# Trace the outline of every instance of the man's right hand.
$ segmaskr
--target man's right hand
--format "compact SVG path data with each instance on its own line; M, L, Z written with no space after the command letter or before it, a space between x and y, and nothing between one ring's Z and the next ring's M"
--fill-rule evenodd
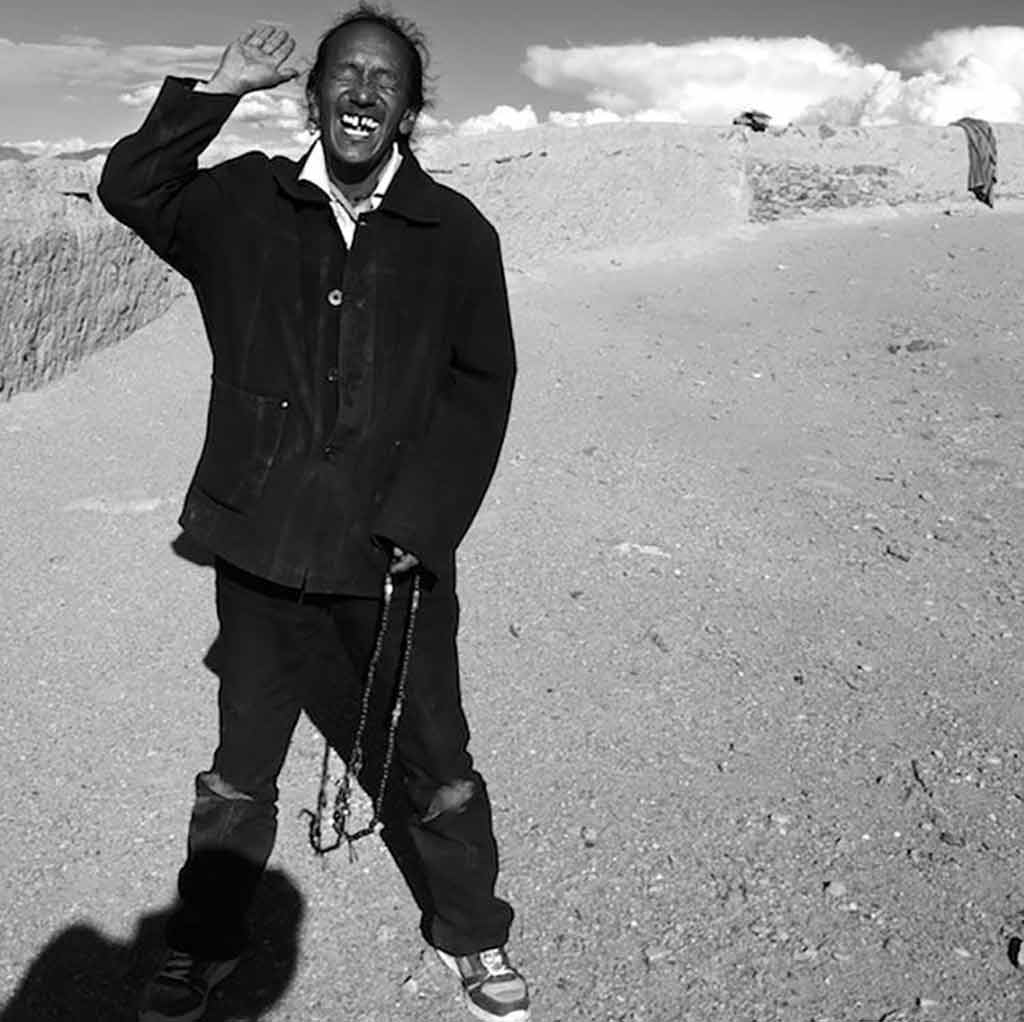
M295 40L287 30L269 25L259 25L251 28L227 47L222 55L219 67L209 82L197 84L196 91L237 95L241 96L251 92L273 88L296 77L300 72L298 68L282 66L295 50Z

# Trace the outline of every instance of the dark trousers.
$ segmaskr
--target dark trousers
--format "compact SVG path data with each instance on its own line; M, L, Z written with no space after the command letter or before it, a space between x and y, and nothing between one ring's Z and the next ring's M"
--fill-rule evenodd
M380 613L380 600L355 597L301 596L297 590L275 586L218 561L216 593L220 633L209 659L219 676L220 736L211 771L198 775L185 864L179 875L179 903L168 923L168 945L200 957L227 958L236 956L246 944L245 918L276 837L277 782L298 717L303 709L343 758L350 753ZM420 907L424 935L435 946L455 955L505 945L513 915L510 906L494 894L498 860L486 787L467 750L469 732L461 704L456 644L458 605L454 591L424 590L417 621L404 710L397 734L395 762L381 812L382 836ZM360 781L372 798L377 794L407 612L409 580L397 584L391 620L376 678L363 746L365 759ZM310 808L316 779L310 778Z

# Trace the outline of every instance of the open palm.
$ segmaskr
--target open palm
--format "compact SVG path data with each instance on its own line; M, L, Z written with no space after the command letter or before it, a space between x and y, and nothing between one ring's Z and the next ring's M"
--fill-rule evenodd
M272 88L297 76L300 72L298 68L286 66L286 62L295 50L295 40L287 30L269 25L259 25L249 29L227 47L222 55L219 67L208 85L212 88L217 84L227 91L239 94Z

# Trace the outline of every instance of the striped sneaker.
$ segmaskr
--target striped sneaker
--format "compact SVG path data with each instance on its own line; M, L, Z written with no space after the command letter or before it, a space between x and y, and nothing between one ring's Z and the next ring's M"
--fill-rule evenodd
M239 959L219 960L202 960L180 951L169 950L159 971L148 983L143 993L137 1022L198 1022L204 1014L209 996L214 987L225 979L237 966Z
M437 949L437 954L442 963L460 979L469 1011L482 1022L530 1022L529 994L526 979L511 965L504 948L495 948L464 956L454 956Z

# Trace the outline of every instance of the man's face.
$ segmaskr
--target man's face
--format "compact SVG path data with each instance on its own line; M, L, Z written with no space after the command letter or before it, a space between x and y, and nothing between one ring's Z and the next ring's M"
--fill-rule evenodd
M356 22L338 32L329 45L315 110L329 166L342 180L357 181L369 175L387 159L398 136L411 134L417 114L407 108L410 72L403 42L385 27L370 22Z

